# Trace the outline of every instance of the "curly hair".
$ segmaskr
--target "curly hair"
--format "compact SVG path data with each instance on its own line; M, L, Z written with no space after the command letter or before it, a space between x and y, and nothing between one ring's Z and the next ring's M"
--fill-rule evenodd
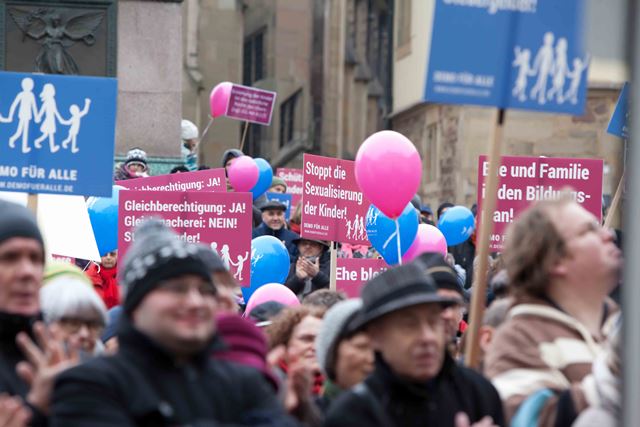
M546 200L537 203L522 213L509 228L503 255L510 286L517 300L529 297L539 298L545 296L547 287L550 281L550 271L559 258L563 257L566 253L565 241L554 224L551 216L560 209L570 203L574 203L571 199L563 197L556 200Z
M295 328L302 320L308 316L315 317L321 319L323 314L320 311L308 306L288 307L282 310L277 316L272 319L272 324L267 327L266 332L269 344L269 348L272 349L280 345L287 346Z

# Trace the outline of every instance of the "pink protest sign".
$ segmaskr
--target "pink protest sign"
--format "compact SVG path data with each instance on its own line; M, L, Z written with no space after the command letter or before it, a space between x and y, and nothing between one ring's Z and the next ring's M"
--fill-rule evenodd
M384 260L380 259L361 259L337 258L336 283L336 289L344 293L350 298L355 298L359 297L362 286L369 280L388 269L388 266Z
M286 193L292 194L292 206L295 208L302 197L303 191L303 186L304 178L303 169L287 168L278 168L276 172L276 176L284 180L287 185L287 189Z
M252 198L250 193L194 192L144 191L130 191L122 190L119 195L118 242L119 256L123 256L133 240L135 227L147 217L159 217L178 234L181 239L190 242L206 244L219 254L223 262L242 286L249 286L250 282L252 214Z
M273 109L275 102L276 96L275 92L234 84L232 87L227 107L226 116L232 118L263 125L270 125Z
M599 219L601 219L602 197L603 161L598 159L554 158L504 156L498 172L500 176L498 190L496 208L493 214L494 229L490 237L491 249L498 251L502 250L507 226L516 218L518 214L536 201L555 197L564 189L570 189L572 195L577 202ZM484 196L484 184L488 171L488 162L486 156L480 156L478 171L478 212L481 212L481 207Z
M120 181L116 181L116 184L131 190L160 191L199 191L226 192L226 178L224 168L217 168L198 171L161 175Z
M301 236L313 239L325 240L358 244L369 244L366 233L365 222L365 217L370 204L358 187L355 177L354 162L338 159L304 154L304 182Z

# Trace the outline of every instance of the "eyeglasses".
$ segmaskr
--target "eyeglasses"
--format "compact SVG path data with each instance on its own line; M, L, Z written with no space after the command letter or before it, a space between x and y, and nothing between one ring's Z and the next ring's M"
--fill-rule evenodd
M95 334L99 334L104 328L104 324L99 321L89 320L74 318L66 317L59 320L60 325L66 329L70 333L77 333L83 328L81 327L86 327L90 333Z

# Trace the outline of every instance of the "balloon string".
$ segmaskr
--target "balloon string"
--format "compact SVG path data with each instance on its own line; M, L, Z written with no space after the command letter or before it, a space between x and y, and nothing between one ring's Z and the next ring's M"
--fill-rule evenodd
M205 137L209 130L211 125L212 125L213 121L213 117L210 116L209 122L208 123L200 138L201 141L204 140Z
M398 262L399 265L402 265L402 256L401 249L400 230L399 221L396 217L395 222L396 226L397 242Z

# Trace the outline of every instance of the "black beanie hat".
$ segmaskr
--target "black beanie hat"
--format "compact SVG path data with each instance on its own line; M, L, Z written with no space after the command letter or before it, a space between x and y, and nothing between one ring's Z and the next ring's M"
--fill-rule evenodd
M135 241L125 255L121 272L120 283L126 288L126 295L123 306L125 313L130 315L148 293L154 290L161 281L189 274L197 275L212 284L211 272L208 265L202 256L202 247L198 245L184 242L158 219L151 219L140 225L135 232Z
M8 201L0 200L0 245L11 238L18 237L29 238L39 241L44 254L44 244L42 236L38 227L37 222L32 212L28 208Z
M440 253L427 252L419 256L414 262L432 277L438 289L446 289L458 292L463 299L464 297L464 290L458 279L457 275L455 271Z

